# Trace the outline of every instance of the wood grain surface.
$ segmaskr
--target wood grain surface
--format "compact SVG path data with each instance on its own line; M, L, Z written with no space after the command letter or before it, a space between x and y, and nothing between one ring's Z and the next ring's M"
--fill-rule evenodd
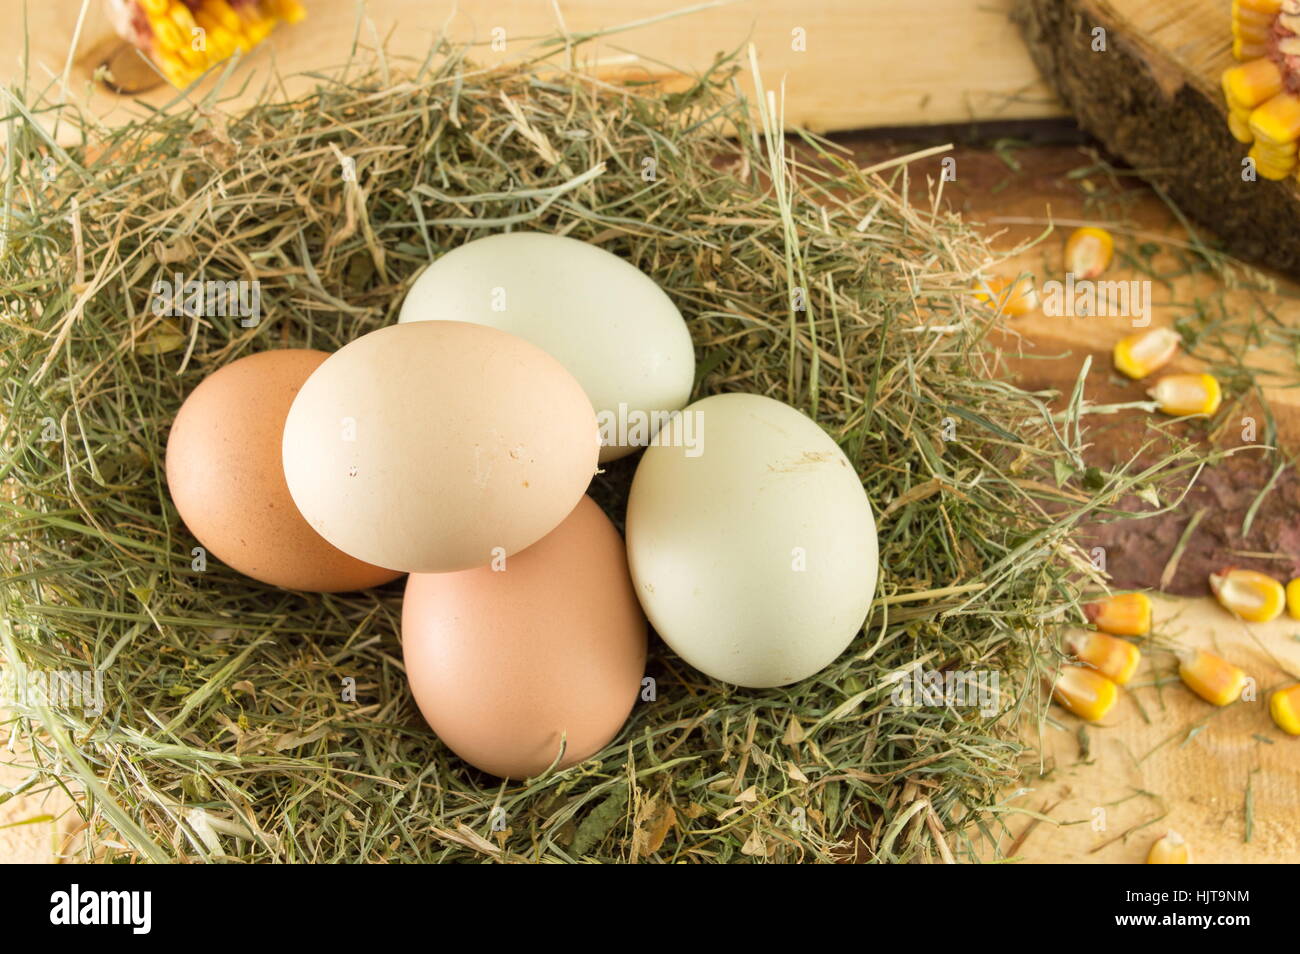
M931 0L923 5L886 0L736 0L718 4L685 0L401 0L306 0L308 18L300 24L278 27L267 43L255 50L226 87L227 92L248 85L230 104L248 103L261 89L274 65L284 76L346 62L355 41L364 52L383 45L392 61L422 61L430 44L444 31L453 41L474 43L474 60L492 66L530 55L537 38L563 31L573 37L626 24L645 24L582 47L581 59L620 73L662 77L675 67L695 72L708 66L718 53L756 43L768 87L786 83L788 123L820 131L989 119L1017 119L1061 115L1062 108L1039 76L1008 16L1011 0ZM98 0L91 0L72 61L68 95L108 122L121 121L139 108L93 80L94 70L119 52ZM82 0L44 0L26 3L33 80L40 85L63 76ZM10 81L20 76L24 39L21 22L0 34L0 75ZM172 99L175 91L161 86L140 97L157 108ZM696 12L664 20L666 14L694 7ZM307 88L303 80L288 83L288 92Z

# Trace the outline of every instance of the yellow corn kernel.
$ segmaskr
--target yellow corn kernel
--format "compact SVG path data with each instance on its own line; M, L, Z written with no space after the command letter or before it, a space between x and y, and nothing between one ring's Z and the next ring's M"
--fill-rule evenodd
M1224 70L1221 80L1226 99L1231 104L1254 108L1281 92L1283 84L1281 70L1275 62L1267 58L1261 58Z
M1243 143L1251 143L1255 140L1249 128L1248 119L1239 118L1235 113L1230 113L1228 117L1228 126L1230 131L1234 138Z
M1097 722L1112 709L1118 698L1118 688L1112 680L1096 670L1074 665L1064 665L1061 669L1053 689L1053 698L1070 712L1087 721Z
M267 0L266 4L270 12L275 16L287 23L296 23L303 19L306 14L304 7L296 0Z
M1211 415L1217 411L1221 400L1221 391L1217 380L1209 374L1180 374L1162 377L1148 393L1155 401L1162 412L1174 416Z
M233 34L241 34L243 29L243 21L233 8L224 0L204 0L201 8L204 13L210 15L222 26Z
M1123 686L1132 678L1140 662L1141 654L1137 646L1130 642L1102 632L1089 632L1076 635L1070 639L1068 648L1080 660L1087 663L1118 685Z
M1217 706L1227 706L1238 699L1245 685L1247 675L1240 668L1215 655L1203 650L1193 650L1180 655L1179 674L1186 685L1205 701Z
M1133 379L1140 379L1167 365L1179 351L1181 336L1169 328L1156 328L1148 331L1128 336L1116 343L1113 352L1114 365L1120 372Z
M171 3L171 0L140 0L140 7L148 17L159 17L165 15Z
M1191 864L1191 849L1181 835L1174 831L1170 831L1151 845L1147 858L1147 864Z
M1255 162L1258 173L1266 179L1276 181L1286 178L1295 168L1295 157L1279 157L1270 153L1257 141L1247 153Z
M1256 137L1274 143L1280 143L1294 141L1300 137L1300 97L1287 92L1283 92L1269 99L1255 109L1251 114L1250 127Z
M1068 239L1065 248L1066 271L1073 274L1076 279L1092 279L1101 275L1111 262L1113 256L1114 240L1110 233L1103 229L1092 227L1083 227L1075 230Z
M156 47L161 51L174 52L187 43L188 38L182 33L180 29L170 18L162 17L150 20Z
M1038 306L1037 292L1030 275L1014 280L996 277L985 280L977 279L974 286L975 298L982 303L988 303L1000 313L1012 316L1019 316L1025 314Z
M1152 603L1146 593L1126 593L1086 604L1083 608L1086 618L1103 632L1118 636L1144 636L1150 633L1152 618Z
M1246 61L1263 57L1268 55L1269 50L1266 42L1262 40L1247 40L1237 36L1233 42L1233 56L1240 61Z
M1269 705L1271 717L1281 730L1291 735L1300 735L1300 682L1276 691L1271 695Z
M1282 0L1233 0L1232 10L1235 17L1241 12L1250 11L1268 17L1272 17L1281 11Z
M1287 603L1284 587L1276 580L1261 572L1243 569L1227 568L1219 574L1210 574L1209 585L1221 605L1236 616L1248 622L1269 622L1280 615Z
M170 9L167 15L172 21L187 37L191 35L191 31L196 25L195 20L189 9L182 3L176 3Z
M1285 588L1286 600L1288 614L1294 619L1300 619L1300 576L1290 581Z

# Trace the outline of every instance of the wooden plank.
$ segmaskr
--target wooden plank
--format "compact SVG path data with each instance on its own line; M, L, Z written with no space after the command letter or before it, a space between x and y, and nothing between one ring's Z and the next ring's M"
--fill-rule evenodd
M1141 668L1103 724L1085 730L1091 754L1083 758L1078 731L1084 723L1054 706L1040 736L1030 730L1030 741L1041 741L1046 773L1038 778L1033 771L1021 783L1030 790L1011 804L1047 814L1055 823L1011 822L1014 837L1003 843L1004 851L1023 834L1015 854L1030 863L1142 863L1152 842L1172 828L1191 843L1194 863L1300 863L1300 740L1277 729L1267 712L1268 690L1300 680L1300 624L1285 618L1270 624L1242 624L1209 600L1156 599L1157 632L1175 646L1204 648L1240 665L1255 681L1254 697L1219 710L1194 696L1177 678L1171 653L1147 647ZM1251 833L1247 842L1247 790L1251 791Z
M925 4L902 4L889 0L829 0L814 4L793 0L739 0L607 37L584 49L583 57L609 63L628 59L628 49L642 55L633 68L647 76L665 76L668 64L690 70L706 68L718 52L740 48L751 39L757 46L766 84L786 82L786 121L818 131L991 119L1022 119L1061 115L1062 108L1039 75L1007 14L1012 0L933 0ZM345 62L355 37L363 49L373 49L382 39L393 62L407 57L418 62L445 25L451 39L476 43L475 59L491 66L524 56L537 37L556 33L557 21L552 3L534 0L369 0L359 29L354 0L316 0L303 24L278 28L266 44L254 51L228 88L250 79L249 90L231 105L251 101L274 63L286 75ZM98 0L92 0L71 73L70 99L87 99L90 110L110 122L125 120L135 108L91 77L116 44ZM63 74L81 0L47 0L27 5L33 76L43 83ZM670 0L569 0L557 4L570 36L657 17L689 4ZM6 81L20 76L24 34L20 27L0 35L0 61ZM160 86L141 97L155 107L167 102L174 92ZM290 92L306 89L303 81L289 85ZM494 30L504 43L493 49Z

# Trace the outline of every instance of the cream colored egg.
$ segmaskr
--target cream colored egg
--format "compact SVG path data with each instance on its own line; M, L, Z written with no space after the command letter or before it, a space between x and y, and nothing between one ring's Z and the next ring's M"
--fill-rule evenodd
M304 383L288 412L282 447L285 478L295 504L312 527L331 544L361 560L413 572L442 572L469 569L524 549L558 526L580 500L596 469L598 445L594 412L580 385L554 358L520 338L492 328L460 322L427 322L385 327L353 341L327 359Z
M774 687L806 679L834 661L861 630L875 591L878 566L877 536L871 508L858 476L840 448L814 421L783 403L755 394L725 394L696 401L668 426L640 462L631 489L626 523L629 564L639 601L657 632L686 662L713 678L748 687Z
M653 280L631 264L601 248L575 239L534 232L497 234L470 242L438 258L416 279L403 304L398 321L457 320L492 326L522 337L556 357L581 382L597 412L605 442L600 460L619 458L645 445L667 413L682 408L690 397L695 367L691 338L679 310Z

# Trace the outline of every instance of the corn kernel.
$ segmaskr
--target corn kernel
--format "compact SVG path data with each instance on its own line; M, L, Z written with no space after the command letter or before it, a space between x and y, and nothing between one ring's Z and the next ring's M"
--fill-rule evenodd
M1117 636L1144 636L1150 633L1152 618L1152 602L1145 593L1126 593L1086 604L1083 608L1086 618L1103 632Z
M203 12L210 15L215 19L227 30L237 35L243 32L243 21L233 8L224 0L205 0L202 6Z
M1249 622L1267 622L1277 618L1286 606L1287 600L1283 586L1276 580L1258 571L1229 568L1220 573L1210 575L1209 584L1214 594L1222 606L1236 616Z
M1248 118L1241 118L1234 112L1229 114L1228 119L1228 123L1229 129L1234 138L1243 143L1253 143L1254 139L1249 127Z
M180 29L170 18L162 17L150 21L156 46L162 51L175 52L182 46L186 44L187 39Z
M170 5L171 0L140 0L140 6L147 16L154 17L165 15Z
M1269 52L1267 43L1264 39L1248 40L1238 37L1233 41L1233 56L1240 61L1245 61L1265 57Z
M1117 370L1133 379L1140 379L1167 365L1179 351L1181 336L1169 328L1156 328L1148 331L1128 336L1116 343L1113 353L1114 364Z
M1222 85L1226 98L1230 104L1254 108L1275 96L1282 90L1283 80L1280 68L1271 59L1261 58L1225 70L1222 76Z
M1112 680L1096 670L1074 665L1064 665L1061 669L1053 689L1053 698L1070 712L1087 721L1098 721L1112 709L1118 697L1118 688Z
M1180 656L1179 674L1186 685L1204 700L1216 706L1226 706L1237 700L1245 686L1246 676L1243 670L1215 655L1203 650L1193 650Z
M1281 730L1291 735L1300 735L1300 682L1275 691L1271 696L1269 705L1271 717Z
M991 304L999 313L1014 316L1024 315L1038 306L1037 292L1031 277L1024 276L1015 280L996 277L987 280L979 279L974 284L975 297L979 302Z
M1147 858L1147 864L1191 864L1191 855L1189 846L1180 834L1174 831L1170 831L1151 845Z
M1130 642L1102 632L1090 632L1073 636L1069 641L1069 648L1078 659L1089 664L1118 685L1123 686L1131 679L1140 662L1141 654L1137 646Z
M1248 156L1255 161L1256 170L1263 178L1275 181L1279 181L1287 177L1296 167L1295 157L1281 157L1268 151L1266 147L1262 146L1260 141L1256 141L1248 152Z
M1300 135L1300 97L1287 92L1283 92L1267 100L1251 113L1250 128L1257 138L1276 143L1295 141Z
M1174 416L1211 415L1217 411L1221 400L1221 391L1217 380L1209 374L1180 374L1161 378L1148 393L1156 402L1161 412Z
M1282 0L1233 0L1233 11L1234 17L1240 13L1250 11L1264 16L1271 17L1279 13L1282 7Z
M1300 577L1290 580L1285 589L1286 601L1288 614L1294 619L1300 619Z
M1113 256L1114 240L1110 233L1103 229L1091 227L1083 227L1075 230L1068 239L1065 248L1066 271L1073 274L1076 279L1093 279L1101 275L1111 262Z

